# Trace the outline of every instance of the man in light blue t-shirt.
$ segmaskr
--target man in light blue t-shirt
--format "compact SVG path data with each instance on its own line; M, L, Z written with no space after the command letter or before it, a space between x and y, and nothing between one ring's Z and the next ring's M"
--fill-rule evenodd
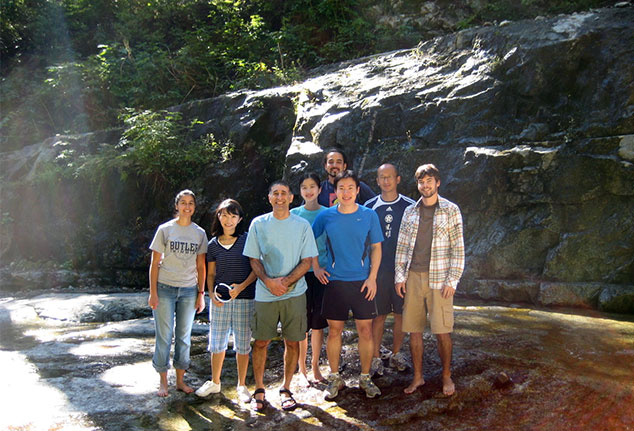
M293 196L287 183L277 180L270 187L268 197L273 211L255 218L250 226L243 254L250 258L251 266L258 278L256 286L255 312L252 324L254 343L252 357L253 368L256 385L254 396L257 411L265 410L266 403L263 378L268 346L271 339L277 336L278 321L282 323L282 335L285 343L284 366L284 382L280 392L283 410L292 410L297 404L290 390L290 385L297 366L299 351L299 342L305 338L307 325L306 320L306 283L303 276L311 266L312 260L318 253L310 224L301 217L291 214L289 208Z
M359 180L352 171L347 170L338 174L335 179L335 186L338 204L320 213L312 225L315 238L325 233L326 237L328 262L325 268L315 268L315 275L322 283L327 285L324 294L322 314L328 321L329 331L327 343L327 352L331 372L328 378L329 383L326 395L327 400L334 399L345 385L339 374L339 364L342 340L341 335L350 310L352 311L359 337L358 345L361 364L361 373L359 385L370 399L381 394L379 389L372 381L369 375L373 353L372 320L377 314L374 299L377 287L376 280L381 260L381 244L383 236L379 220L375 211L355 203L359 192Z

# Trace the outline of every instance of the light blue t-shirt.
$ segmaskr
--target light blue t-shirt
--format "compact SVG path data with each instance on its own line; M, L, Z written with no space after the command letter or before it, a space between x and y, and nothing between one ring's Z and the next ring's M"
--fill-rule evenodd
M286 276L299 264L302 259L316 257L318 253L311 226L307 221L297 215L291 214L284 220L275 219L272 212L255 218L250 226L243 254L248 257L261 260L268 277L273 278ZM301 277L292 290L281 296L274 296L260 279L257 280L255 301L272 302L286 299L304 294L307 287L304 277Z
M290 212L299 216L305 219L312 225L312 224L319 213L327 209L325 206L320 205L318 209L313 211L307 210L303 204L302 206L291 209ZM319 255L319 265L324 268L327 264L326 245L325 236L323 235L316 239L317 247ZM312 265L310 271L308 272L312 272Z
M326 234L328 264L325 269L331 275L330 280L357 281L368 279L370 271L370 245L384 241L383 235L378 216L372 209L359 205L356 211L350 214L339 213L337 205L322 212L318 215L313 224L313 232L316 237Z

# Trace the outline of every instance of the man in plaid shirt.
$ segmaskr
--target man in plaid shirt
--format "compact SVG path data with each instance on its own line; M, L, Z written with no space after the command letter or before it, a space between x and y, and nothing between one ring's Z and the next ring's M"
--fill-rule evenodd
M398 295L404 297L403 320L402 331L410 333L410 344L414 374L411 384L403 390L406 394L410 394L425 383L423 376L423 346L422 333L429 318L432 333L436 335L439 354L442 363L443 393L450 397L455 391L455 386L451 378L451 365L452 348L451 333L453 329L453 296L464 267L464 248L462 218L458 206L438 195L440 176L438 169L433 164L427 164L418 167L415 174L417 185L421 198L414 204L405 209L399 232L396 250L395 267L395 288Z

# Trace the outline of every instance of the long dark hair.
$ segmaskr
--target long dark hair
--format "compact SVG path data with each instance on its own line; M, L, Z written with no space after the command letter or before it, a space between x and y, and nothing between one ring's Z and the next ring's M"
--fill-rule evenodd
M214 212L213 217L211 232L212 237L220 237L224 232L219 219L219 214L224 210L230 214L238 215L241 219L237 225L234 234L231 236L238 237L245 231L245 225L244 212L240 204L235 199L226 199L220 203Z
M321 187L320 180L319 176L314 172L306 172L299 178L298 185L298 194L301 195L301 186L303 182L307 179L311 179L316 183L318 188Z

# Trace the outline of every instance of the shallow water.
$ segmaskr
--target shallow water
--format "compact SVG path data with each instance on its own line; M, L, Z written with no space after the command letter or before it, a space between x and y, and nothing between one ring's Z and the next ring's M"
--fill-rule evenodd
M333 403L323 400L324 384L300 389L297 378L292 388L301 407L290 413L281 412L277 388L281 381L283 344L278 340L271 343L266 375L267 399L272 403L264 414L255 414L249 406L235 402L235 357L228 353L223 372L223 393L204 399L174 391L164 400L155 396L158 379L150 363L153 344L152 319L141 318L123 322L85 323L40 317L32 299L0 298L0 362L6 389L0 394L0 429L153 430L305 429L382 430L634 430L634 323L625 316L612 316L596 313L572 314L567 310L544 310L481 304L463 304L456 307L453 365L457 394L448 398L441 395L440 368L433 336L425 334L425 378L427 383L409 397L401 392L411 378L411 369L401 373L391 370L374 380L383 392L380 398L368 401L356 385L359 369L354 326L350 321L344 339L342 374L348 386ZM209 378L209 355L206 351L206 325L198 325L192 348L193 363L186 380L196 388ZM67 300L62 294L47 304L53 308ZM391 332L388 327L384 345L390 345ZM322 373L328 373L322 353ZM247 381L254 390L251 370Z

